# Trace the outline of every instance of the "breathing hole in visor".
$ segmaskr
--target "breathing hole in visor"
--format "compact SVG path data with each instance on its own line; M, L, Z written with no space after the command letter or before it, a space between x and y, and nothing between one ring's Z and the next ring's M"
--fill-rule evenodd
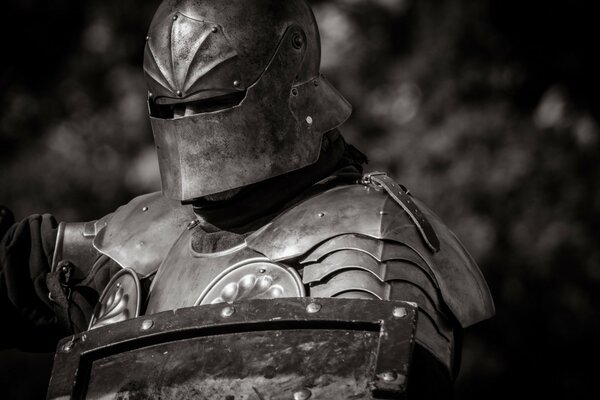
M163 119L174 119L192 115L218 111L234 107L240 104L246 95L246 91L236 91L224 95L207 98L194 101L169 104L159 104L152 100L149 101L150 116Z

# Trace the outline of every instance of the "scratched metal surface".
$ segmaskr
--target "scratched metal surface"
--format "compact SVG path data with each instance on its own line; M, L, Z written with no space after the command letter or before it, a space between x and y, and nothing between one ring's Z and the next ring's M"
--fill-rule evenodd
M371 399L367 383L379 332L323 330L318 332L307 330L289 332L275 331L240 333L197 338L167 343L111 356L93 363L87 398L100 399L145 398L178 399L186 398L227 399L292 399L296 391L309 390L314 398L338 398Z

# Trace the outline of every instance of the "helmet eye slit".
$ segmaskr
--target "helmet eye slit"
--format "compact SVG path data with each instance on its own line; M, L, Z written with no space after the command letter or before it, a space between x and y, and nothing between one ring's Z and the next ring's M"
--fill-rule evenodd
M150 114L154 117L164 119L175 119L193 115L218 111L231 108L240 104L246 95L246 91L236 91L228 94L187 102L180 102L172 104L159 104L154 101L150 100Z

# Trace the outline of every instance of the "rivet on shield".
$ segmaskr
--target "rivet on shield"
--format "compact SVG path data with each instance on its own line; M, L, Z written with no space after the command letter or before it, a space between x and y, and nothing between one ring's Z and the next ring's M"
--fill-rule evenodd
M235 311L234 307L230 306L227 306L223 308L220 314L222 318L227 318L231 316L235 313Z
M393 316L397 318L403 318L407 316L408 314L405 308L403 307L395 307L393 310Z
M143 213L144 212L148 211L149 208L146 206L145 205L142 209Z
M321 307L321 305L317 303L311 302L306 307L306 311L309 313L316 313L320 311Z
M295 400L305 400L310 398L312 394L310 390L306 389L302 389L295 392L294 391L293 398Z
M309 125L313 123L313 118L311 116L307 116L306 119L306 121Z
M141 326L141 330L145 330L143 331L150 329L153 325L153 321L149 319L143 321Z

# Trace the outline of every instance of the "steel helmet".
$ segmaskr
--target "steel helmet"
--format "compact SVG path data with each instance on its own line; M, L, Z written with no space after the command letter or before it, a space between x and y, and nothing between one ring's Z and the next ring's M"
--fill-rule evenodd
M315 18L308 4L303 0L165 0L159 7L151 23L146 42L144 57L144 72L149 91L148 100L151 122L159 159L163 192L169 197L185 201L237 188L302 168L318 160L323 134L344 122L351 113L351 106L319 72L320 58L320 40Z

